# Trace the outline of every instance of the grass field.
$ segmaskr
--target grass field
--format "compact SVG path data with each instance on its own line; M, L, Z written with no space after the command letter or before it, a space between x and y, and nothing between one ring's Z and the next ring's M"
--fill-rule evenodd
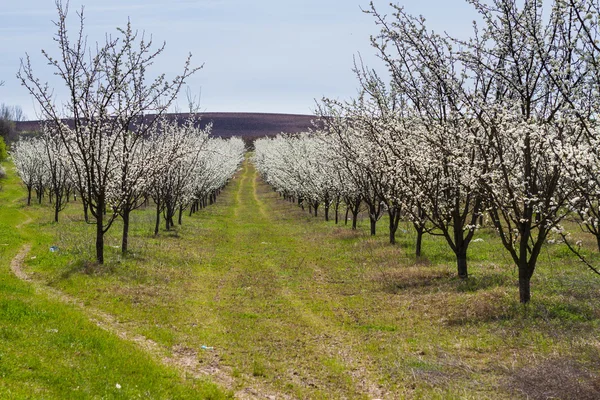
M456 278L454 259L441 239L429 237L424 241L424 257L418 260L412 257L414 236L408 224L401 226L398 246L388 245L384 220L380 224L380 236L370 238L366 220L356 232L312 216L282 199L261 181L249 162L223 192L216 204L187 219L179 229L152 237L153 210L135 212L129 256L119 256L119 226L115 224L107 240L106 265L93 264L93 227L83 223L79 204L74 204L61 214L62 222L54 224L49 206L24 206L24 192L11 172L0 195L0 398L261 398L403 398L476 399L529 398L600 399L600 280L575 261L563 244L549 245L532 280L532 302L525 308L518 303L517 273L493 232L483 229L469 251L471 278L465 283ZM27 242L32 246L21 269L32 281L19 281L10 270L10 261ZM59 247L59 252L49 252L51 245Z

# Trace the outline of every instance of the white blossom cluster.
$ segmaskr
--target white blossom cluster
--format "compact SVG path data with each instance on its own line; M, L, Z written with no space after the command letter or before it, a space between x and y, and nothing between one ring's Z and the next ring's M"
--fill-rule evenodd
M31 198L31 192L36 182L45 182L47 175L43 169L44 151L42 142L35 140L22 140L12 145L11 156L16 169L17 173L27 188L29 193L28 204L30 204Z
M344 182L345 178L342 170L336 166L331 148L325 145L323 138L317 135L305 133L294 136L279 135L274 138L263 138L255 141L255 153L253 161L264 180L274 187L281 195L288 199L296 199L301 204L305 202L316 214L320 205L325 208L326 218L329 218L329 210L332 204L339 205L342 198L350 193L350 186Z
M214 201L214 196L224 186L237 170L244 158L245 146L240 138L234 137L227 140L209 137L210 125L204 129L197 128L193 122L188 122L181 129L175 124L169 125L170 133L182 141L177 147L182 150L180 156L168 162L161 171L152 178L148 192L156 205L157 215L155 234L158 234L159 214L163 213L167 230L174 225L174 217L178 211L180 224L183 209L192 208L192 212L205 205L207 201Z

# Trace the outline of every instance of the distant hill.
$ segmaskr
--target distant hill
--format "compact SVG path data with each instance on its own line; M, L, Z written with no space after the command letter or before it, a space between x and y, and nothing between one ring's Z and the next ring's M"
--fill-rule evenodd
M217 113L201 113L201 125L204 126L212 121L213 127L212 131L214 136L225 137L239 136L248 142L260 137L269 136L274 136L282 132L289 133L295 133L307 131L312 125L312 121L318 118L313 115L282 114L266 113L237 113L219 112ZM30 131L34 131L39 129L39 121L22 121L16 123L16 129L21 132ZM168 118L177 118L184 120L188 114L168 114Z

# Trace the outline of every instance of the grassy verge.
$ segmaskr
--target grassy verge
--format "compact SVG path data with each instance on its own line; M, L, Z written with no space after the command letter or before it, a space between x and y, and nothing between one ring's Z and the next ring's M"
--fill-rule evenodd
M119 256L119 225L109 233L107 264L101 268L88 261L93 259L93 229L83 223L78 205L67 209L58 225L49 223L52 214L44 207L22 208L35 220L28 227L34 247L26 268L37 280L80 299L86 304L117 316L128 329L171 349L190 349L199 365L229 372L235 391L252 386L268 392L298 398L533 398L597 398L600 392L597 376L600 371L600 341L597 334L600 318L600 281L575 261L561 245L549 246L532 281L533 301L526 309L519 305L516 272L493 232L483 230L469 252L471 277L467 283L456 279L454 260L442 239L427 237L424 243L425 256L418 260L412 257L414 236L408 224L401 227L398 246L388 246L383 220L377 238L368 237L366 222L357 232L312 217L282 200L258 179L253 167L247 163L236 179L228 186L216 204L189 218L176 230L151 237L153 210L136 212L128 257ZM60 252L48 253L48 245L58 245Z
M226 394L208 381L182 378L178 370L164 366L133 343L126 342L98 327L76 308L50 298L45 293L37 291L32 284L20 281L11 273L9 263L24 243L33 243L36 250L27 257L30 262L35 262L35 256L48 252L56 227L45 222L50 218L49 209L38 206L26 207L23 200L23 191L10 165L4 164L9 174L0 193L0 398L21 399L86 399L90 398L125 399L139 398L172 399L225 398Z

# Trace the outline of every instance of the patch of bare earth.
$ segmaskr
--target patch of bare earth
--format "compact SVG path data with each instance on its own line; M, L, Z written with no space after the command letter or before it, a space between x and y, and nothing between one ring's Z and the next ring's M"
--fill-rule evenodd
M23 246L19 252L12 260L10 264L11 271L20 279L24 281L31 281L27 274L23 271L22 267L25 256L27 255L31 248L32 247L28 244Z
M244 387L239 388L229 367L221 366L218 351L210 350L210 355L208 362L200 363L197 350L181 344L169 349L142 335L132 332L127 325L120 322L115 316L87 306L83 302L56 289L47 286L33 280L23 269L23 262L32 247L26 243L12 260L10 266L15 276L26 282L32 283L37 291L44 293L51 298L67 304L74 305L81 309L97 326L123 339L136 344L142 349L164 364L175 368L181 372L182 377L209 378L218 385L234 392L235 397L239 399L289 399L289 396L278 393L263 387L257 382L252 382ZM252 377L244 377L246 381L252 381Z

